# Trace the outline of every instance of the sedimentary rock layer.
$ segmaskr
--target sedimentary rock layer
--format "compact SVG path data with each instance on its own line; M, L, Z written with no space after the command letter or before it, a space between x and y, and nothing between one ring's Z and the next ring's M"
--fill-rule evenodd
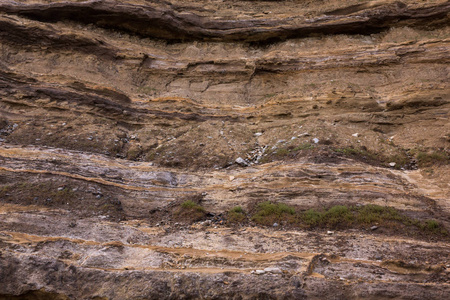
M449 1L218 1L60 1L26 0L0 2L0 299L343 299L380 298L443 299L449 292L450 166ZM335 206L356 210L366 207L373 207L393 213L396 219L314 226L291 219L277 219L268 226L254 218L260 202L287 204L300 215L309 210L324 212ZM244 212L240 222L232 222L232 209L239 206ZM184 203L202 208L183 213Z

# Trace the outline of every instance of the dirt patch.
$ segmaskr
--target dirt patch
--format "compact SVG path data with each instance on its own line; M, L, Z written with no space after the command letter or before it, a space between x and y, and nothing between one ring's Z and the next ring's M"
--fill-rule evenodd
M0 201L7 205L11 204L35 207L42 209L63 209L81 217L96 216L105 216L105 218L112 220L122 220L125 216L121 203L115 195L115 190L110 188L99 185L91 184L78 180L63 178L51 175L27 176L23 174L18 175L5 172L0 173Z

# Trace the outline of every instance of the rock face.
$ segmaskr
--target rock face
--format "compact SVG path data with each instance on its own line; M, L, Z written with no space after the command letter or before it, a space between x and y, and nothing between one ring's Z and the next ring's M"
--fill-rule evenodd
M0 2L0 299L429 299L444 299L450 292L450 236L450 124L449 120L450 2L441 0L411 1L314 1L168 0L84 1L8 0ZM261 203L270 203L273 215L259 211Z

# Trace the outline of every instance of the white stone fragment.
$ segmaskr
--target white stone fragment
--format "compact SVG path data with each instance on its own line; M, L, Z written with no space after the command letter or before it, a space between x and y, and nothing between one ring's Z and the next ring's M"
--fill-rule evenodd
M265 268L264 271L268 273L281 274L282 272L283 271L279 268L275 267L267 267L269 268Z

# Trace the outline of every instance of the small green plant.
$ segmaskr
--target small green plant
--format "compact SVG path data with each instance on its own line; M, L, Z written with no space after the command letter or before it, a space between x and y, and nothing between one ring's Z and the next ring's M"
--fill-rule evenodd
M187 200L182 203L181 206L184 209L190 209L204 212L205 211L203 207L191 200Z
M427 228L431 230L435 230L439 228L440 226L440 224L435 220L428 220L424 223L426 223Z
M338 224L350 224L353 220L353 215L349 207L341 205L337 205L332 207L327 211L323 213L322 217L323 223L332 226L334 226Z
M241 206L237 206L233 207L230 211L230 212L239 213L244 213L244 212Z
M246 215L244 211L241 206L234 206L228 213L228 222L233 224L238 223L240 223L244 221L246 217Z
M309 209L303 213L302 217L302 221L307 225L311 227L313 227L319 225L322 219L322 213L317 211L314 209Z
M281 203L273 203L269 201L265 201L258 204L256 209L256 213L253 215L252 220L257 223L265 225L271 225L277 222L286 221L291 223L295 221L295 216L296 212L294 208L285 204Z

